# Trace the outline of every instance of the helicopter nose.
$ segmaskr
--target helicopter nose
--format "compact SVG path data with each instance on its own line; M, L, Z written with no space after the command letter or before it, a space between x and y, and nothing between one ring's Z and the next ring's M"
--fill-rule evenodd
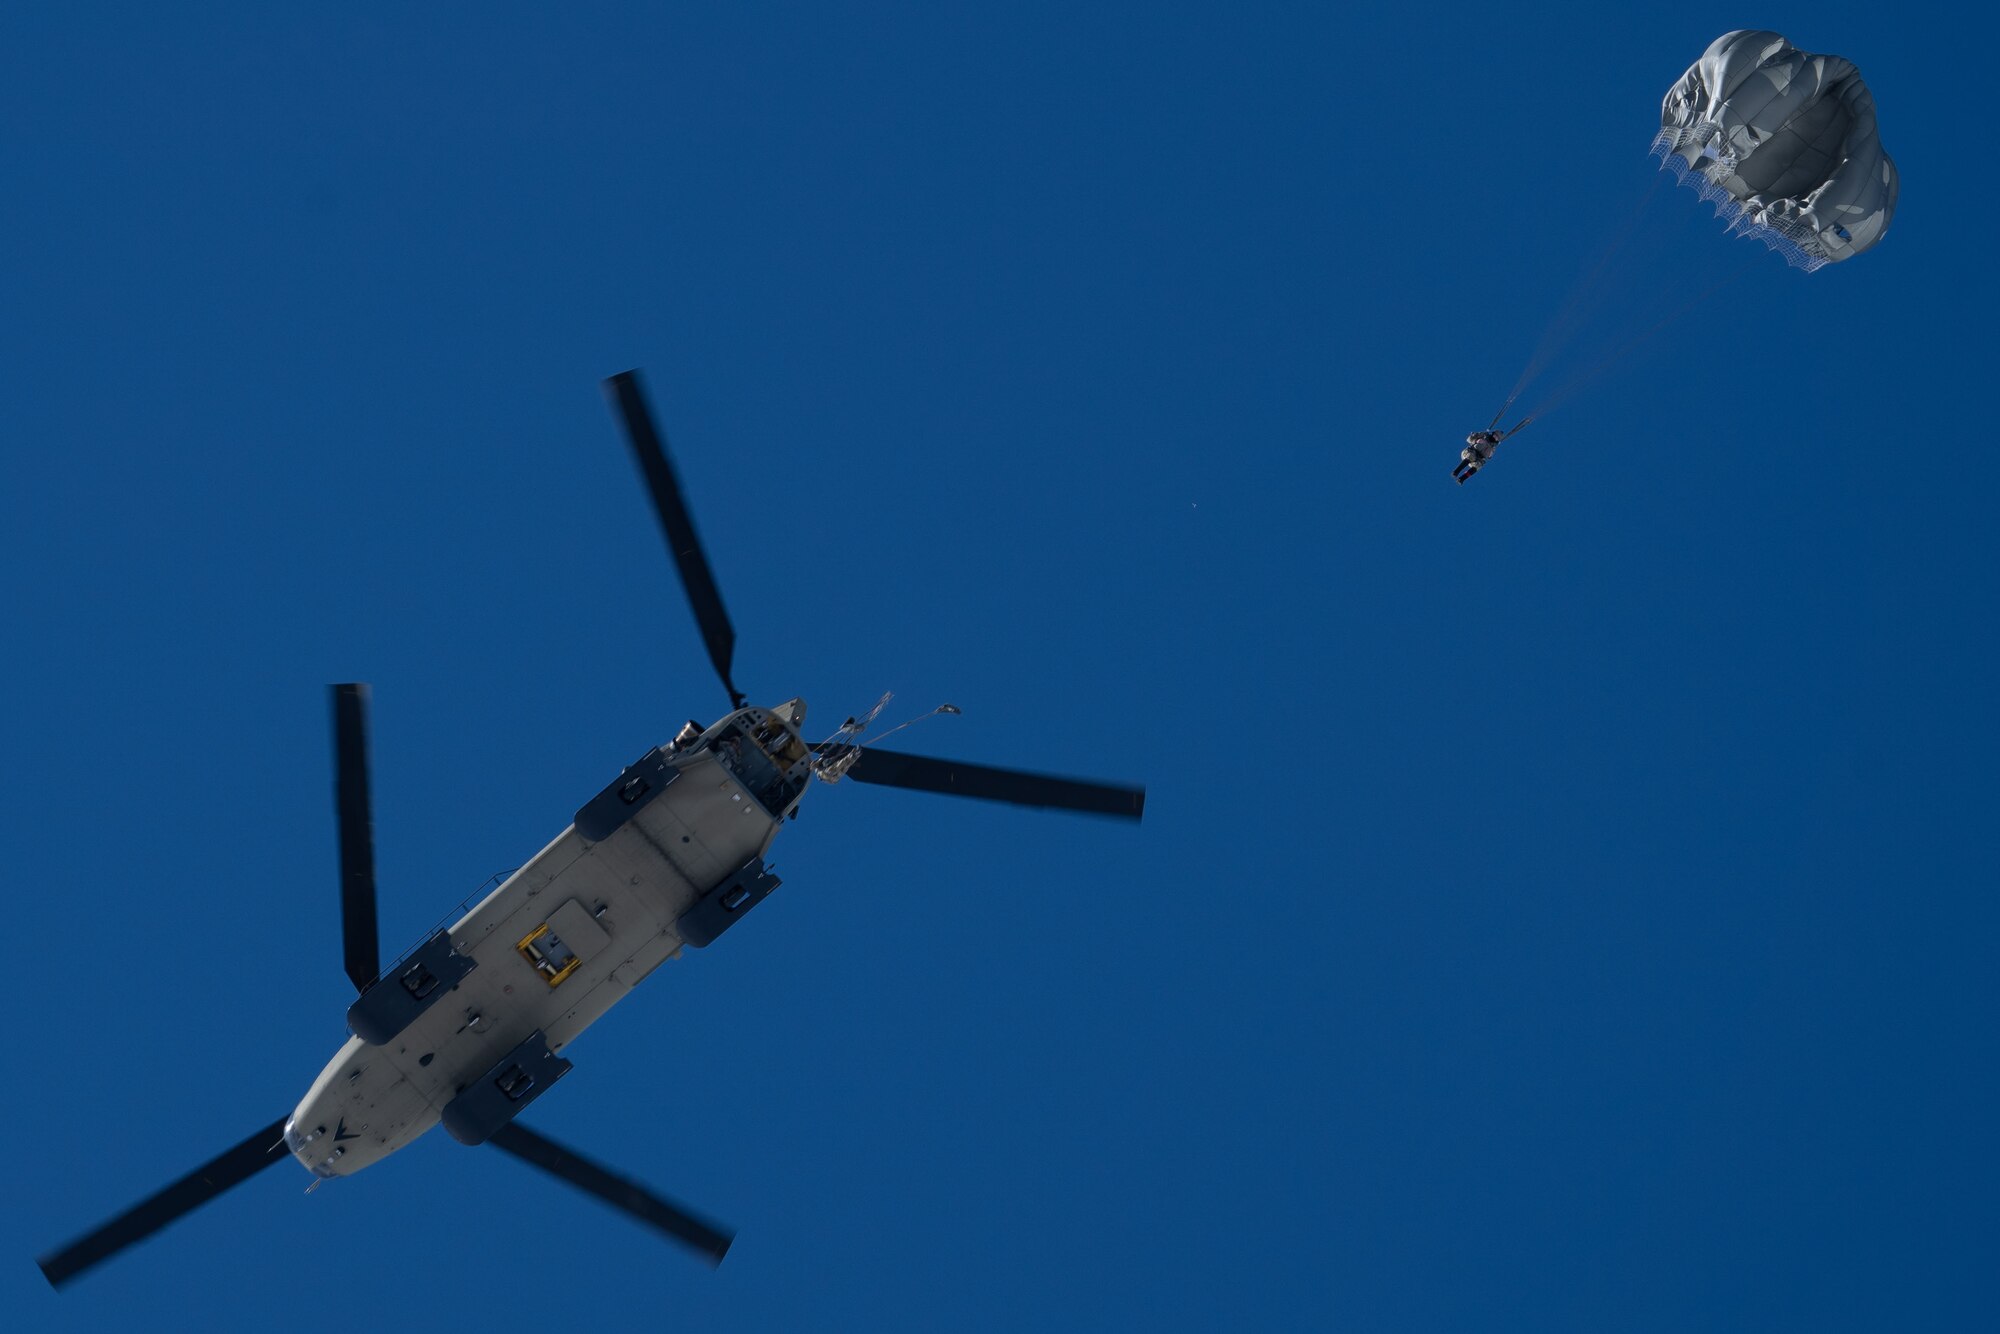
M345 1154L345 1148L336 1144L329 1149L327 1145L328 1127L316 1122L309 1124L301 1122L296 1115L286 1122L283 1136L285 1145L291 1154L318 1177L331 1177L338 1174L336 1165Z
M283 1138L288 1150L296 1156L300 1154L306 1147L325 1134L325 1126L317 1126L309 1128L301 1126L296 1117L287 1120L284 1127Z

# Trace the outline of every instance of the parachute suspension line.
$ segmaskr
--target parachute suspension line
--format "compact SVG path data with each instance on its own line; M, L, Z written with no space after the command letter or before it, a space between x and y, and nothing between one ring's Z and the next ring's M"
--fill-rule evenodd
M1649 186L1603 248L1586 264L1543 332L1530 359L1488 429L1494 429L1510 407L1587 321L1603 294L1601 283L1608 268L1632 237L1664 182L1663 174L1655 172Z
M1728 190L1711 179L1707 171L1682 159L1678 152L1696 137L1696 130L1662 129L1652 144L1651 155L1661 158L1661 179L1670 175L1677 184L1693 188L1702 202L1713 204L1715 216L1725 221L1725 234L1754 238L1785 259L1787 264L1811 274L1827 264L1829 258L1806 248L1820 244L1814 231L1767 211L1753 215ZM1721 135L1720 127L1708 127L1716 135Z
M1754 251L1746 260L1713 281L1679 306L1668 312L1649 327L1630 337L1576 375L1562 382L1536 406L1534 413L1520 424L1551 411L1628 358L1659 333L1699 307L1742 277L1762 258Z

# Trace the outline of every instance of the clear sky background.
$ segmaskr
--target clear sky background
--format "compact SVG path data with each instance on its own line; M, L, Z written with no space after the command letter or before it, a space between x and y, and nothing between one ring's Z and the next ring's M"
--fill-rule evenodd
M1993 489L1989 82L1968 76L1990 16L1826 0L1808 5L755 5L201 6L11 6L0 22L5 802L10 889L4 1299L9 1328L412 1329L1939 1329L1983 1327L1995 1304ZM718 1272L520 1163L436 1136L318 1193L286 1162L56 1295L31 1261L290 1109L344 1037L325 683L371 681L384 950L544 844L625 762L724 704L598 380L644 367L738 629L738 682L763 703L803 693L819 733L893 688L892 713L963 707L906 735L907 749L1148 784L1141 827L850 785L820 790L772 852L786 885L741 931L664 969L568 1052L577 1067L530 1123L734 1225L738 1244ZM1906 188L1881 248L1809 277L1722 231L1689 191L1648 191L1659 96L1714 36L1753 25L1861 64ZM1611 268L1606 318L1758 262L1455 488L1458 441L1496 408L1587 259L1634 210L1654 236Z

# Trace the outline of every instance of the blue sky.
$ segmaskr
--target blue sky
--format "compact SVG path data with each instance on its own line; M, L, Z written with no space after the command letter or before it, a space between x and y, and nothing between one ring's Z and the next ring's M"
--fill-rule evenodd
M546 1313L701 1330L1970 1328L1990 1307L1995 1236L1990 445L1991 276L1975 255L1987 95L1962 69L1992 21L1941 29L1918 7L1823 3L1617 12L1594 6L880 6L491 6L437 13L65 5L0 18L7 470L6 812L15 902L6 1307L38 1330L133 1328L185 1310L222 1330L464 1326ZM739 1229L716 1273L515 1162L434 1137L313 1197L285 1163L56 1296L29 1261L290 1109L344 1037L325 683L371 681L384 947L396 951L493 872L521 863L626 762L723 702L597 381L643 366L738 628L737 682L765 703L803 693L822 731L891 688L910 713L954 702L908 749L1147 783L1142 827L849 786L819 792L773 850L785 886L742 932L664 970L567 1053L577 1067L533 1123ZM1770 256L1453 487L1457 439L1492 413L1593 248L1645 198L1659 95L1717 34L1751 25L1861 64L1906 192L1880 249L1808 278ZM1637 304L1745 260L1689 192L1646 199L1649 246L1609 290Z

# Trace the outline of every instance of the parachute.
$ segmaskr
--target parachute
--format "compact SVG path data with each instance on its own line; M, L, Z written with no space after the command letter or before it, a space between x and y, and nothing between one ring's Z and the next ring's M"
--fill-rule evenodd
M1665 95L1653 151L1682 184L1690 184L1730 222L1729 232L1751 235L1808 272L1871 249L1886 234L1897 200L1899 176L1880 142L1874 100L1854 64L1840 57L1808 53L1770 31L1740 30L1720 37Z
M1811 272L1869 250L1886 236L1897 202L1900 175L1880 142L1874 98L1852 61L1800 50L1774 31L1738 30L1717 38L1665 95L1652 151L1677 182L1693 186L1728 222L1728 233L1755 237L1796 267ZM1665 178L1655 176L1653 187L1583 272L1541 334L1531 356L1484 435L1490 435L1531 386L1542 386L1509 435L1543 416L1622 363L1658 334L1767 261L1754 251L1734 266L1705 265L1692 277L1686 267L1631 262L1636 234ZM1542 375L1553 369L1554 384L1542 385ZM1636 283L1621 277L1620 271L1640 275Z

